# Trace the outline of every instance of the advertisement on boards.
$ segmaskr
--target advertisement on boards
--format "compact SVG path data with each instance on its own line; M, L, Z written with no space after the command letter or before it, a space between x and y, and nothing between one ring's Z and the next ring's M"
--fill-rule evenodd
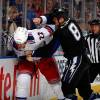
M17 62L16 58L4 58L0 59L0 100L14 100L15 95L16 91L16 83L17 69L17 65L16 67ZM30 84L30 97L35 96L40 96L38 95L42 96L44 95L45 100L49 100L48 97L49 99L51 95L52 98L54 95L54 93L53 93L51 88L45 78L40 72L39 70L38 72L38 78L35 78L37 77L33 75L33 77ZM67 60L62 56L55 56L55 58L57 62L58 66L61 76L62 78L62 74L64 70L64 66L67 64ZM100 76L98 75L95 80L93 84L94 86L98 86L98 83L100 86ZM97 89L97 87L93 87L96 89ZM45 92L46 90L46 94Z

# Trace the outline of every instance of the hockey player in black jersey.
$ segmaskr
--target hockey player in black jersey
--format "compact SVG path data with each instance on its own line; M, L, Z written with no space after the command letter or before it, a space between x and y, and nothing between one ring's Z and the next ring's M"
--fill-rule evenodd
M54 23L57 27L57 29L55 33L56 34L58 35L59 39L60 42L64 53L64 57L68 59L68 64L65 68L62 79L62 90L64 94L64 96L72 100L76 100L74 95L75 91L75 88L78 88L79 93L83 98L85 100L92 100L92 96L94 97L94 95L92 95L92 91L91 88L88 75L88 67L90 62L85 53L85 41L82 35L82 33L79 26L78 25L75 21L68 18L68 13L64 10L66 9L61 8L59 9L55 9L51 14L44 16L40 16L40 18L37 18L32 21L37 24L42 23Z

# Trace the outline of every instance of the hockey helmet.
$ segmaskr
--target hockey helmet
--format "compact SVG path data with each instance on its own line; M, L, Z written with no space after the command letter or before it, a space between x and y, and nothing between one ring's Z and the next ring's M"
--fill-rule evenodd
M26 42L28 37L27 29L23 27L18 27L14 33L14 41L18 44L22 44Z
M67 9L63 7L64 8L55 8L52 13L51 16L52 14L52 18L57 17L59 20L60 17L64 17L65 19L68 18L68 10Z

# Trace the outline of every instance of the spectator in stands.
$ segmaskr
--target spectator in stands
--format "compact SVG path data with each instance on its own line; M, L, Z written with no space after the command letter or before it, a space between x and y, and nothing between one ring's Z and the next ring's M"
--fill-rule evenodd
M81 17L82 4L82 1L80 0L74 0L74 17L78 19Z
M19 14L22 15L23 13L22 14L23 10L23 2L22 1L24 0L16 0L16 7L18 11ZM18 15L17 20L19 20L22 25L22 16L19 16Z
M18 17L22 15L18 12L18 11L16 7L17 6L10 6L8 10L8 24L7 29L8 27L8 32L11 34L16 30L17 26L21 26L22 22L21 24L21 19Z
M6 37L7 44L6 42L7 49L6 53L7 51L6 56L15 56L14 52L12 50L11 52L12 48L10 45L10 40L13 38L11 37L15 34L13 34L15 30L16 30L18 26L22 26L22 21L20 16L23 14L19 13L16 7L17 6L11 6L8 8L8 12L7 19L8 17L7 29L6 29L8 34L6 34L7 38Z
M92 19L92 13L90 8L85 8L85 16L86 22Z
M10 6L14 6L16 4L15 1L16 0L9 0L9 4Z
M42 15L43 15L43 10L42 3L43 5L42 0L34 0L34 12L36 13L36 17L38 17Z
M55 3L54 0L47 0L46 11L46 13L50 13L54 7Z
M15 4L16 3L17 10L18 8L18 12L22 13L23 8L21 7L23 7L22 2L24 0L16 0Z
M34 23L32 23L32 19L36 17L36 14L33 9L34 8L33 1L34 0L28 0L27 5L27 28L30 29L34 29L35 27Z

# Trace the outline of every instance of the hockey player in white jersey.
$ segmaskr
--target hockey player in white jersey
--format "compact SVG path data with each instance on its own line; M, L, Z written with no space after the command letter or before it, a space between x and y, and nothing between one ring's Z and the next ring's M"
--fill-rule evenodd
M53 29L49 26L47 26L40 29L28 30L27 29L22 27L18 27L16 31L14 33L14 37L13 48L15 52L19 59L18 66L18 72L16 88L16 99L19 100L26 100L29 95L29 93L28 89L30 84L31 78L32 75L35 74L38 68L36 68L35 64L35 60L34 62L32 55L36 49L43 46L47 44L52 40L53 36ZM57 93L60 89L61 90L59 86L57 85L59 84L55 84L54 86L55 90L57 87L58 91L56 91ZM62 100L64 97L62 91L61 91L59 95L60 95L61 99ZM57 72L56 76L59 80L60 76L59 78L59 72ZM57 71L59 70L55 70L55 68L54 67L54 70Z

